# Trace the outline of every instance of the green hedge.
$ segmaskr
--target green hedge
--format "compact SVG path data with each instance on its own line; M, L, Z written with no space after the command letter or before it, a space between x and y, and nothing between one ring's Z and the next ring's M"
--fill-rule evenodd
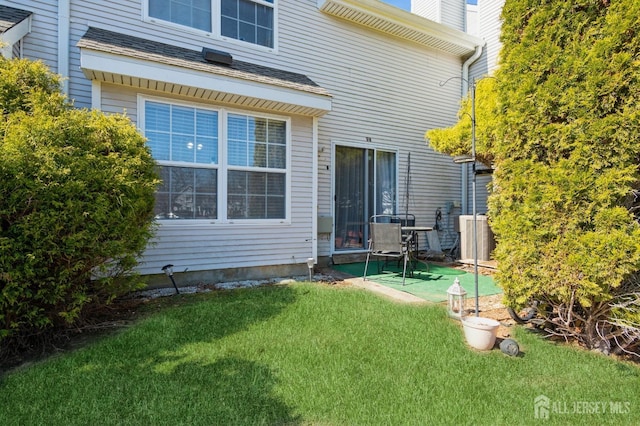
M50 73L43 64L24 60L1 60L0 65L0 99L4 111L0 142L0 282L0 338L12 335L76 321L85 305L92 302L104 302L131 289L132 281L119 278L130 273L152 234L154 192L157 182L153 160L143 138L124 115L106 115L97 111L74 109L60 92L58 77Z
M640 137L640 4L636 1L508 1L503 10L501 65L496 75L498 84L500 141L494 148L495 161L494 190L490 200L492 227L499 241L495 254L500 266L498 279L510 304L521 305L531 298L544 298L553 304L562 317L558 322L567 334L574 334L589 347L605 347L620 323L613 319L612 308L630 293L639 293L636 276L640 266L640 227L634 214L638 205ZM626 316L636 319L640 306L627 305Z
M478 81L476 95L476 110L478 159L495 168L489 201L489 217L498 244L494 254L499 266L497 281L504 290L506 304L520 308L534 298L554 307L556 333L576 337L590 347L607 347L612 344L638 350L640 337L640 175L640 1L581 0L568 2L563 0L506 0L502 15L500 66L495 75ZM427 136L434 149L454 155L470 152L470 104L467 99L462 105L459 122L451 128L428 131Z

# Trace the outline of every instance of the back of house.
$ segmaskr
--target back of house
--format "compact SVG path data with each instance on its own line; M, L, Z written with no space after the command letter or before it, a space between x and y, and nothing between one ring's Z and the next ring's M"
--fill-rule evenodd
M454 222L462 212L462 173L449 157L434 152L423 142L426 129L454 124L463 88L461 73L466 62L485 42L458 29L374 0L204 0L192 3L173 0L98 0L14 1L0 4L0 38L5 44L2 55L41 60L66 79L64 90L77 107L127 114L147 139L163 180L156 193L157 234L140 261L139 272L150 277L150 283L166 284L160 267L172 263L182 282L212 282L306 274L308 257L325 264L342 255L360 255L366 250L369 216L382 213L415 214L416 225L433 226L440 209L440 239L444 247L455 243Z

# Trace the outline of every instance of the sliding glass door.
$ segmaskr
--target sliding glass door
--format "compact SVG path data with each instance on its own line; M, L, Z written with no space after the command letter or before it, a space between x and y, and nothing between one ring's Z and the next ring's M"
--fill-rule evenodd
M391 214L396 213L397 191L397 170L396 153L368 148L363 148L344 146L336 146L335 159L335 181L334 185L335 203L335 222L334 247L336 251L364 249L368 238L368 218L375 214Z

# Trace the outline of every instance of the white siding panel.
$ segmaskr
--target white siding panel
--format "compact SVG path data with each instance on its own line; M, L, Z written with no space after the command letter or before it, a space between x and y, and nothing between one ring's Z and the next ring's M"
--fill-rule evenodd
M478 78L484 75L490 74L499 66L499 53L501 48L501 44L499 39L501 27L501 12L504 4L504 0L478 0L478 27L481 37L485 40L486 44L481 57L471 68L470 72L471 76Z
M135 124L137 120L137 100L136 93L126 87L110 84L102 83L102 100L100 109L108 113L126 113Z
M234 224L195 224L179 225L161 222L153 244L147 250L144 255L144 262L140 269L142 274L152 274L157 273L164 264L171 263L176 265L176 271L187 268L191 271L304 263L308 257L312 256L313 238L311 234L313 213L311 209L312 197L310 158L312 147L312 118L308 117L293 116L291 135L291 224L256 225L242 225L239 220ZM102 110L120 113L125 110L135 122L137 111L137 92L123 86L102 84Z
M278 0L278 50L274 51L238 42L230 42L172 26L142 20L142 0L71 0L70 95L78 106L91 106L91 83L80 70L80 55L76 44L89 27L96 27L200 51L204 46L228 52L236 59L307 75L333 95L333 110L318 120L318 153L312 150L312 117L292 116L291 179L291 223L266 226L219 224L191 226L161 225L156 238L157 244L146 251L141 273L156 274L165 263L174 263L177 271L187 267L193 271L199 270L303 263L313 252L312 220L318 215L333 216L331 151L334 143L344 142L366 144L369 137L371 146L397 150L399 162L398 179L399 193L404 194L407 155L411 153L410 211L416 215L418 224L433 226L436 208L444 208L446 201L460 201L460 170L449 157L435 153L424 141L425 130L451 125L456 121L461 83L459 79L453 79L443 86L438 83L460 75L461 58L383 34L319 12L316 0ZM32 4L43 10L37 13L32 40L28 51L54 63L57 42L55 1L11 1L10 5ZM163 83L150 83L149 90L134 90L121 85L128 81L113 81L114 85L102 83L101 109L110 112L128 112L134 121L137 113L136 96L138 92L163 96L159 91L172 90ZM312 185L312 155L318 155L318 210L312 211L314 189ZM324 234L318 242L318 256L332 255L331 240ZM199 95L197 91L172 94L177 99L186 100ZM232 98L217 102L234 102ZM404 204L400 195L398 205Z
M486 41L486 45L480 58L470 69L470 76L477 79L492 74L499 65L499 54L501 47L500 38L501 20L500 15L504 4L504 0L478 0L478 27L480 32L480 36ZM478 213L483 213L487 212L488 208L487 204L488 192L487 188L491 181L490 175L486 175L477 177L477 196L476 200ZM470 174L468 178L469 184L469 193L468 202L469 210L468 214L471 214L472 199L471 190L471 183L472 177Z
M441 0L411 0L411 12L418 15L434 21L439 22L440 18L440 6Z
M466 14L465 0L412 0L411 5L411 9L412 13L443 24L461 31L465 31L465 12Z
M23 52L24 58L42 60L53 72L57 72L57 1L49 1L45 0L41 1L34 0L32 1L3 1L4 5L34 12L32 18L32 32L24 37Z
M465 28L465 0L446 0L442 1L441 22L443 24L459 30L464 32Z
M488 73L490 73L498 67L498 58L501 47L501 44L499 39L501 27L501 12L504 4L504 0L479 0L480 26L480 30L487 43L487 55Z

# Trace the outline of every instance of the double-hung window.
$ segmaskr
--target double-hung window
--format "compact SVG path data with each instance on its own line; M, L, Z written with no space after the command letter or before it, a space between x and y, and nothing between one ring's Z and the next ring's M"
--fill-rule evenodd
M232 38L267 47L274 47L274 0L221 0L221 35Z
M286 160L286 125L284 121L234 114L228 114L227 119L228 183L228 219L273 219L284 218L285 214Z
M142 103L144 112L144 131L153 155L159 166L162 182L156 193L155 214L157 220L174 219L218 219L223 221L249 219L286 219L288 168L287 162L289 133L287 120L170 103L145 98Z
M148 0L148 15L151 17L208 32L212 31L212 0Z
M157 219L217 219L218 142L218 112L214 111L151 101L145 101L145 133L153 155L159 165L162 183L156 193L155 213Z
M275 16L276 0L148 0L147 13L149 17L200 30L220 36L243 41L270 48L274 48Z

